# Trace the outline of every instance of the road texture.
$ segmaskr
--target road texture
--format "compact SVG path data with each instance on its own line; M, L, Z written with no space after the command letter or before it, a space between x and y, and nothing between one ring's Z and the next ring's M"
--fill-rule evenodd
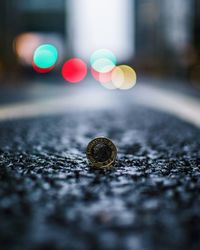
M63 114L12 120L0 121L0 250L8 250L83 250L108 250L200 250L200 242L200 129L174 116L136 104L131 106L114 109L103 109L84 111L68 111ZM118 149L118 158L115 168L108 170L94 170L89 167L86 160L85 151L88 142L93 138L101 135L106 136L113 140Z

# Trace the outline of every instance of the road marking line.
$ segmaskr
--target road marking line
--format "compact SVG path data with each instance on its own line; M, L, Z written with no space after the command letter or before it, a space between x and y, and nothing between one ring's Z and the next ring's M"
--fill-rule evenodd
M0 107L0 120L15 119L21 118L64 113L68 111L91 110L105 109L122 107L119 100L125 98L124 92L120 92L118 98L115 98L115 92L110 95L110 91L102 92L95 89L91 89L90 91L82 91L81 94L72 95L53 98L46 100L34 102L26 103L19 103ZM144 85L140 85L135 92L133 90L133 97L132 95L128 97L131 101L131 105L137 104L163 111L177 116L178 117L199 127L200 127L200 101L192 97L187 96L183 94L178 94L168 90L164 90L160 89L150 86Z
M199 127L200 127L200 101L192 97L187 96L183 94L178 94L168 90L161 90L154 87L146 87L145 85L146 91L149 94L143 95L141 94L140 98L137 98L137 102L146 106L167 112L174 115L178 116L178 117Z

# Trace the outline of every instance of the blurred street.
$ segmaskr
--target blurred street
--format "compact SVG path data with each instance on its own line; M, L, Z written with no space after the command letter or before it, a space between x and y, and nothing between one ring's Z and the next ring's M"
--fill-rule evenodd
M199 177L200 173L200 133L198 112L196 118L188 115L187 109L179 114L174 105L175 114L169 106L175 103L178 107L182 104L181 100L185 100L188 105L194 105L194 114L199 111L199 101L194 96L178 93L178 99L173 101L176 91L172 97L167 99L168 105L161 103L159 108L153 108L153 99L164 101L165 92L170 91L163 89L158 94L153 86L142 83L131 92L110 92L105 90L93 81L81 85L53 87L48 90L54 92L53 97L45 100L45 96L41 96L41 85L36 85L34 95L27 101L19 102L15 105L4 104L0 110L0 156L0 177L1 185L0 194L1 198L0 203L0 244L6 249L135 249L139 250L148 249L199 249L200 241L199 193L200 189ZM115 143L118 149L118 160L116 165L113 169L103 171L90 169L86 160L85 150L88 142L93 138L100 135L110 137ZM68 87L68 93L63 92Z
M42 83L38 81L33 81L28 84L21 87L17 86L17 88L13 87L2 89L0 96L0 120L29 117L43 115L63 113L70 111L83 111L100 109L123 110L123 108L129 107L138 104L171 113L199 127L200 127L200 119L199 115L200 109L200 92L195 92L195 89L193 88L185 82L184 84L179 80L161 80L154 78L149 78L139 79L138 83L134 90L129 92L123 91L122 92L115 90L114 91L105 89L96 81L91 79L91 77L80 84L62 84L55 80L55 83L50 85Z

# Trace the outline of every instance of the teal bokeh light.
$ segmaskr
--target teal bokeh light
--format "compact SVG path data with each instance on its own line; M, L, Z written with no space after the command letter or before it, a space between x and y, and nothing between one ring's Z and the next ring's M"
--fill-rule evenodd
M58 52L56 47L50 44L44 44L40 46L34 51L33 61L35 65L41 68L48 68L53 66L56 62L58 58Z
M117 61L115 56L113 52L109 50L105 49L101 49L96 51L91 55L90 59L90 63L92 67L93 67L93 66L97 60L105 59L110 60L113 65L116 65L116 61Z
M95 70L100 73L106 73L111 71L115 66L115 64L110 60L106 58L102 58L97 60L93 63L92 68Z

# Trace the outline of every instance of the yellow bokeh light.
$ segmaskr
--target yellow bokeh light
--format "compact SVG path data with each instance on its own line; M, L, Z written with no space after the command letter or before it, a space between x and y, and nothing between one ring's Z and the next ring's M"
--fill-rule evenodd
M116 67L115 67L112 72L112 77L111 77L113 85L117 88L124 90L126 90L130 89L135 86L137 77L135 71L129 66L125 65L121 65Z

